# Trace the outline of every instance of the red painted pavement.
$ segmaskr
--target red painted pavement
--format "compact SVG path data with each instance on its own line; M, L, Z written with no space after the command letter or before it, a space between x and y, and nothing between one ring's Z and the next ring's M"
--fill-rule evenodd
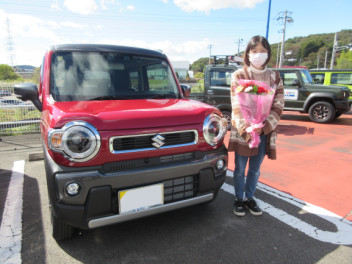
M352 112L343 115L330 124L318 124L310 121L308 115L295 112L287 112L285 111L279 124L279 133L277 141L277 160L271 160L265 158L261 170L261 175L259 181L274 188L287 193L302 200L312 204L326 209L351 221L352 221L352 197L351 193L352 187ZM229 169L234 171L234 155L232 151L229 155ZM228 144L229 136L229 131L224 141Z

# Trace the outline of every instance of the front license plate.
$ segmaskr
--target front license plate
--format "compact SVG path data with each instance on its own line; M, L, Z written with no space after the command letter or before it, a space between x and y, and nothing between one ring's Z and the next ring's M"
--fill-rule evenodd
M161 205L164 203L164 196L163 192L164 188L163 184L157 184L155 185L147 186L139 188L120 191L119 194L119 210L120 214L131 212L144 210L154 206Z

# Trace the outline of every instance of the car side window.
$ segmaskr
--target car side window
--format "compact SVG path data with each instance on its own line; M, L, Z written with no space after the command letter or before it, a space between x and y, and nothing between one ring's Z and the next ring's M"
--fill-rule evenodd
M165 66L164 63L159 63L154 65L150 65L146 67L149 89L150 92L154 92L164 94L170 93L174 94L175 92L175 88L174 88L172 83L170 83L170 77L171 73L170 69L165 63Z
M352 85L352 73L332 73L331 76L331 84L339 84L348 85Z
M210 72L211 82L210 86L222 86L227 87L231 85L231 78L232 72L224 71L212 71Z
M280 76L283 81L284 85L289 86L296 86L298 81L297 75L294 71L293 73L291 72L282 72L284 73L280 73Z
M322 84L324 83L325 75L324 73L320 74L316 73L312 73L311 75L315 84Z

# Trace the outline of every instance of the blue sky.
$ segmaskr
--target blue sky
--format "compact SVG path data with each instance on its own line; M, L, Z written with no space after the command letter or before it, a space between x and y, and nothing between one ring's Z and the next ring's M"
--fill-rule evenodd
M133 46L163 50L171 61L185 60L191 63L199 58L209 56L210 50L208 45L212 45L211 54L216 55L233 54L238 51L238 40L243 39L240 46L240 50L244 49L247 42L254 35L266 35L269 0L88 0L0 0L0 64L10 64L8 48L8 24L10 29L15 64L27 64L39 67L43 54L49 45L64 43L100 43ZM307 36L312 34L337 32L344 29L352 29L351 15L352 5L352 0L271 0L271 9L269 39L270 43L281 42L283 25L278 22L277 17L287 9L294 21L286 26L286 39L301 36Z

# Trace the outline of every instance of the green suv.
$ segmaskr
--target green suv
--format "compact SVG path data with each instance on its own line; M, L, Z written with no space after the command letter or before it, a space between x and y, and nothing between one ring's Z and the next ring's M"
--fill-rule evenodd
M341 86L322 85L314 84L311 76L308 70L303 68L278 68L274 70L279 72L284 84L285 110L298 111L302 113L308 113L311 120L318 123L327 123L337 118L342 114L351 110L349 104L348 99L350 95L350 91L347 87Z

